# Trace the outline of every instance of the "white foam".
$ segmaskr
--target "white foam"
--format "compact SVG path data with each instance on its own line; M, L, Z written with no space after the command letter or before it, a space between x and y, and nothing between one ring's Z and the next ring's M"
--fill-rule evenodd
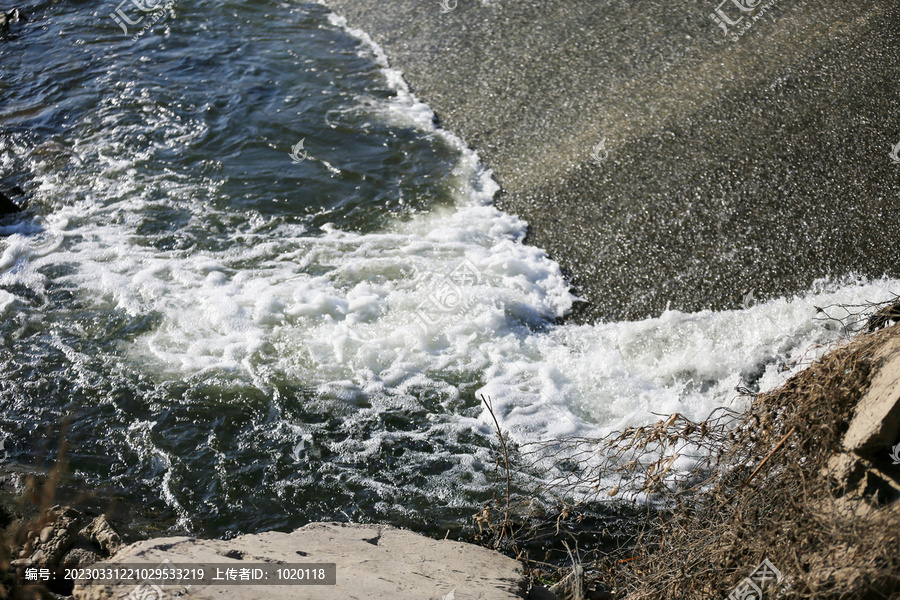
M705 418L715 407L744 408L744 402L734 388L754 382L764 391L774 388L823 353L827 345L841 337L842 330L817 319L817 306L836 304L858 304L867 300L890 298L900 287L900 280L883 280L840 286L792 300L778 299L743 310L690 313L667 311L659 318L588 326L564 326L551 328L546 334L533 335L519 342L516 362L497 364L481 392L493 397L495 409L519 442L586 434L599 435L615 429L652 422L662 415L678 412L694 420ZM555 411L557 419L541 417Z
M153 431L158 422L145 420L132 422L128 427L125 438L126 443L138 456L149 457L155 463L154 468L163 471L162 479L160 483L160 493L165 502L176 512L179 526L189 529L190 523L190 516L189 512L178 499L178 494L173 489L173 477L174 469L178 459L160 449L151 439ZM148 485L154 483L147 481Z
M475 429L490 437L492 422L486 411L474 419L451 414L461 384L491 397L502 425L518 443L604 432L657 419L656 413L679 412L697 420L718 406L736 406L734 387L752 375L764 389L774 386L819 351L810 347L837 339L839 332L813 319L816 305L885 299L900 288L896 279L830 286L792 302L776 300L745 310L687 313L672 310L646 321L577 326L550 324L569 310L574 300L558 266L542 250L523 244L527 224L489 205L497 186L474 152L452 134L434 128L432 111L411 94L399 74L388 67L382 51L361 32L350 30L368 43L398 95L380 106L361 98L358 110L438 136L459 150L459 161L450 179L456 205L416 214L377 233L358 234L327 226L321 236L258 214L236 226L223 250L160 250L145 243L138 231L143 211L159 205L188 213L192 226L183 235L202 235L203 224L217 218L232 223L207 200L218 194L218 182L141 169L151 151L123 158L108 147L109 129L78 141L78 152L93 171L80 175L45 173L38 195L43 206L53 207L36 229L16 231L0 241L0 284L18 283L40 292L48 287L47 271L59 272L52 285L69 287L85 305L134 315L159 315L153 330L121 345L121 354L160 382L215 377L272 391L274 382L287 380L316 389L321 397L347 403L370 402L355 419L407 402L413 407L421 390L436 390L449 414L435 415L434 427L457 431ZM205 134L205 127L163 110L147 110L148 125L117 125L115 102L99 106L96 117L121 134L141 135L146 127L164 132L162 146L175 149ZM352 437L331 448L361 460L391 438L383 432L365 444ZM301 460L312 446L310 431L287 428L283 435L298 436L294 460ZM124 88L132 102L156 106L142 91ZM140 423L129 432L135 440L143 440L153 423ZM0 295L0 314L17 301L9 292ZM432 430L405 433L426 438ZM455 457L458 470L467 466Z
M373 60L380 67L388 85L397 95L395 100L381 106L386 115L396 118L385 120L389 123L394 124L411 125L424 131L433 130L434 113L428 105L419 101L411 92L400 71L391 67L386 54L381 46L376 43L365 31L350 27L345 18L330 11L327 16L329 23L363 42L361 49L362 55ZM320 4L326 4L320 0Z
M0 317L6 317L7 310L13 306L16 300L16 296L4 290L0 290Z

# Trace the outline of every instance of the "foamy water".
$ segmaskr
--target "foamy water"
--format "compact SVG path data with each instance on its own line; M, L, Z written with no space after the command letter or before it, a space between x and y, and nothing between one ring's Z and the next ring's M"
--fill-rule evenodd
M324 127L371 126L409 130L454 154L454 166L439 182L446 195L370 231L358 231L337 221L318 226L271 211L234 208L216 155L189 172L169 168L161 156L177 162L179 153L213 135L203 116L160 107L148 89L106 81L120 91L76 118L71 156L54 155L55 164L31 150L27 136L3 139L0 151L7 169L24 165L35 175L35 217L6 221L0 241L0 315L19 324L5 331L10 352L37 355L49 346L60 352L61 378L95 405L114 407L105 435L123 466L108 481L125 486L144 480L189 528L216 502L251 503L244 496L255 492L296 512L297 490L321 489L324 480L351 494L373 495L374 517L422 520L427 498L464 511L488 492L492 421L477 397L490 396L502 426L520 444L576 436L595 436L677 412L698 420L719 406L742 407L736 385L771 389L841 336L840 328L816 319L816 306L884 300L900 289L900 280L821 283L802 297L769 301L743 310L684 313L674 309L642 321L580 325L555 324L576 301L558 267L541 249L522 244L528 224L490 205L497 186L476 154L450 132L434 128L431 110L416 99L370 39L329 14L331 33L356 36L360 57L374 62L391 98L359 93L326 115ZM195 429L178 429L198 455L177 448L161 425L169 411L197 420ZM209 403L225 408L241 401L257 407L234 416L237 433L202 407ZM303 168L324 168L336 178L350 168L311 152ZM260 488L236 482L234 472L250 462L261 464ZM209 492L184 491L200 470ZM256 526L239 522L209 526L218 533ZM45 327L43 335L28 342L33 327ZM147 403L134 410L124 398ZM72 300L54 300L63 289ZM309 509L310 519L328 511ZM42 385L53 387L52 371Z

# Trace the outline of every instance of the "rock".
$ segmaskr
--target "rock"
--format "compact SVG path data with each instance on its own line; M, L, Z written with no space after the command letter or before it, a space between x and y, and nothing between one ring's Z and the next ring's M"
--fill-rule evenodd
M122 541L120 537L108 521L105 516L102 515L95 518L81 533L89 539L100 549L109 556L115 554L122 545Z
M26 20L20 11L17 8L7 12L0 11L0 30L7 28L10 23L15 23Z
M551 592L545 587L540 585L535 585L530 591L527 600L560 600Z
M54 530L53 526L48 526L42 529L40 533L40 539L41 543L49 541L53 534Z
M47 526L42 529L35 551L31 555L32 562L37 566L57 566L65 554L76 542L80 528L81 514L72 508L66 507L55 513L55 519Z
M4 528L8 526L13 520L13 515L11 511L4 505L0 504L0 528Z
M517 561L482 547L448 540L435 540L407 531L388 526L327 523L314 523L289 533L270 532L242 536L229 540L200 540L182 537L147 540L122 548L111 561L102 563L157 565L166 560L176 564L225 563L240 567L262 562L301 563L337 563L337 585L279 586L193 586L178 597L190 600L225 598L232 600L276 600L300 597L311 600L389 599L394 600L440 600L449 596L457 600L511 600L524 598L527 581L521 565ZM108 600L127 596L135 586L78 585L73 592L75 600ZM174 592L174 586L160 586L164 592L168 589Z
M859 459L850 453L842 452L834 456L830 457L826 465L822 470L821 475L831 480L838 492L845 492L853 490L858 484L865 474L864 468Z
M900 321L900 302L895 303L882 309L870 316L867 322L867 331L871 332L882 328L896 322Z
M78 546L69 550L64 556L61 562L61 566L67 568L83 568L94 564L101 561L104 557L99 554L89 547Z
M4 194L0 191L0 215L5 214L10 214L20 212L22 209Z
M894 502L900 499L900 483L889 466L892 446L900 433L900 337L893 337L886 340L872 355L873 367L869 388L857 404L842 442L843 451L831 456L819 473L833 484L834 499L823 500L821 512L848 511L861 518L872 513L874 507Z
M859 454L884 453L884 459L900 433L900 339L894 338L875 354L874 359L880 366L870 385L869 389L857 405L854 416L844 437L843 444L846 449Z

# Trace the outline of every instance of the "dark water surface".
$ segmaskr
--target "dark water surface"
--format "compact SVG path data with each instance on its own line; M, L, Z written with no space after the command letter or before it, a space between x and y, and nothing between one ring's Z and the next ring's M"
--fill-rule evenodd
M426 458L410 466L408 454L442 454L446 441L399 442L369 456L315 446L297 450L301 434L290 425L297 422L338 444L367 443L372 430L403 432L416 427L409 420L428 410L428 401L403 414L382 413L349 425L345 421L358 405L323 401L312 387L283 375L268 377L260 390L229 366L182 379L147 376L142 358L122 357L124 346L165 325L164 311L192 305L191 285L147 292L154 299L113 297L131 294L145 256L162 262L145 272L168 282L190 257L228 255L229 265L208 268L228 278L243 269L264 268L254 245L281 227L312 241L327 223L338 223L344 231L367 233L437 203L451 203L445 178L458 161L459 151L410 123L390 122L375 113L396 95L362 43L328 21L327 10L316 4L257 2L226 3L185 1L145 15L131 35L156 15L162 15L138 40L125 35L110 16L117 6L107 1L24 6L29 22L13 26L0 45L3 76L0 148L4 181L20 183L32 193L29 216L5 222L6 242L2 288L15 298L1 323L4 426L12 459L26 461L48 443L43 429L72 414L70 436L75 479L125 492L130 500L175 509L184 527L213 535L295 525L315 519L377 518L396 521L423 508L428 478L449 468L445 457ZM363 481L371 472L386 487L422 488L422 494L387 503ZM84 298L79 286L112 276L98 297ZM450 445L469 452L486 444L470 433ZM241 359L262 364L273 348L249 349ZM35 265L31 259L44 252L69 255L51 264ZM295 164L288 153L302 139L308 158ZM229 333L237 345L254 344L239 325ZM132 22L143 15L134 4L119 5ZM186 332L174 332L170 344L186 343ZM447 497L448 514L459 514L459 503ZM45 223L47 214L65 213L61 222ZM316 469L297 454L315 454ZM474 396L457 408L472 413ZM210 354L227 353L212 340Z
M897 281L863 281L840 287L819 282L803 295L731 311L666 312L656 319L580 326L556 324L575 302L558 266L541 249L523 244L526 223L491 206L497 187L475 155L452 134L434 127L431 109L417 101L375 48L315 3L177 1L168 6L94 1L23 4L28 20L0 35L0 175L4 188L20 184L28 197L28 211L0 220L0 431L10 465L29 469L52 459L67 417L73 485L137 504L177 530L208 536L291 528L316 520L382 521L433 533L463 524L495 491L492 421L477 396L487 394L512 441L521 444L570 435L595 435L678 411L698 419L717 406L734 404L734 386L774 386L805 358L810 344L833 340L839 333L812 319L816 305L881 298ZM109 15L119 10L138 24L125 33Z

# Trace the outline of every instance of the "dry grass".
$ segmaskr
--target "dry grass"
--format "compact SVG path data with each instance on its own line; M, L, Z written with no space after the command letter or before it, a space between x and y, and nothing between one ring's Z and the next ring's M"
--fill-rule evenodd
M57 488L67 473L67 448L66 433L68 426L68 418L62 422L60 443L58 447L56 460L46 477L39 479L34 475L27 475L23 497L19 499L20 513L27 516L16 520L0 533L0 598L10 598L16 600L30 600L48 597L45 585L24 581L24 569L12 567L11 562L22 553L30 556L36 538L41 530L55 520L55 515L51 509L54 503Z
M829 354L773 392L756 397L750 409L726 435L720 428L713 437L719 450L694 471L706 485L669 487L663 494L676 502L675 510L661 512L649 533L636 544L633 552L641 558L612 576L609 583L630 600L723 597L766 558L792 580L790 598L839 599L889 598L900 594L900 504L883 504L877 489L867 495L854 496L826 475L827 461L841 452L841 441L856 405L869 386L874 353L888 337L898 335L895 327L863 336ZM684 429L672 433L684 439Z
M549 491L562 501L557 508L557 528L581 517L586 509L628 505L635 511L627 541L615 549L596 549L582 556L589 583L599 583L615 597L630 600L724 598L765 559L782 571L786 581L763 597L832 600L900 598L900 506L895 487L865 474L860 482L837 481L827 467L830 460L842 454L841 442L860 398L866 393L877 365L875 354L890 338L900 336L900 324L879 329L895 319L897 304L892 305L877 324L854 313L857 334L772 392L755 396L749 409L741 414L719 409L704 422L694 423L676 414L647 427L631 428L600 440L567 440L544 445L535 464L566 461L572 467L531 495L537 499ZM517 534L507 547L527 559L531 556L524 549L537 521L525 502L512 503L517 526L503 525ZM538 573L543 565L534 559L528 564ZM619 482L609 489L610 477ZM678 458L682 468L672 468Z

